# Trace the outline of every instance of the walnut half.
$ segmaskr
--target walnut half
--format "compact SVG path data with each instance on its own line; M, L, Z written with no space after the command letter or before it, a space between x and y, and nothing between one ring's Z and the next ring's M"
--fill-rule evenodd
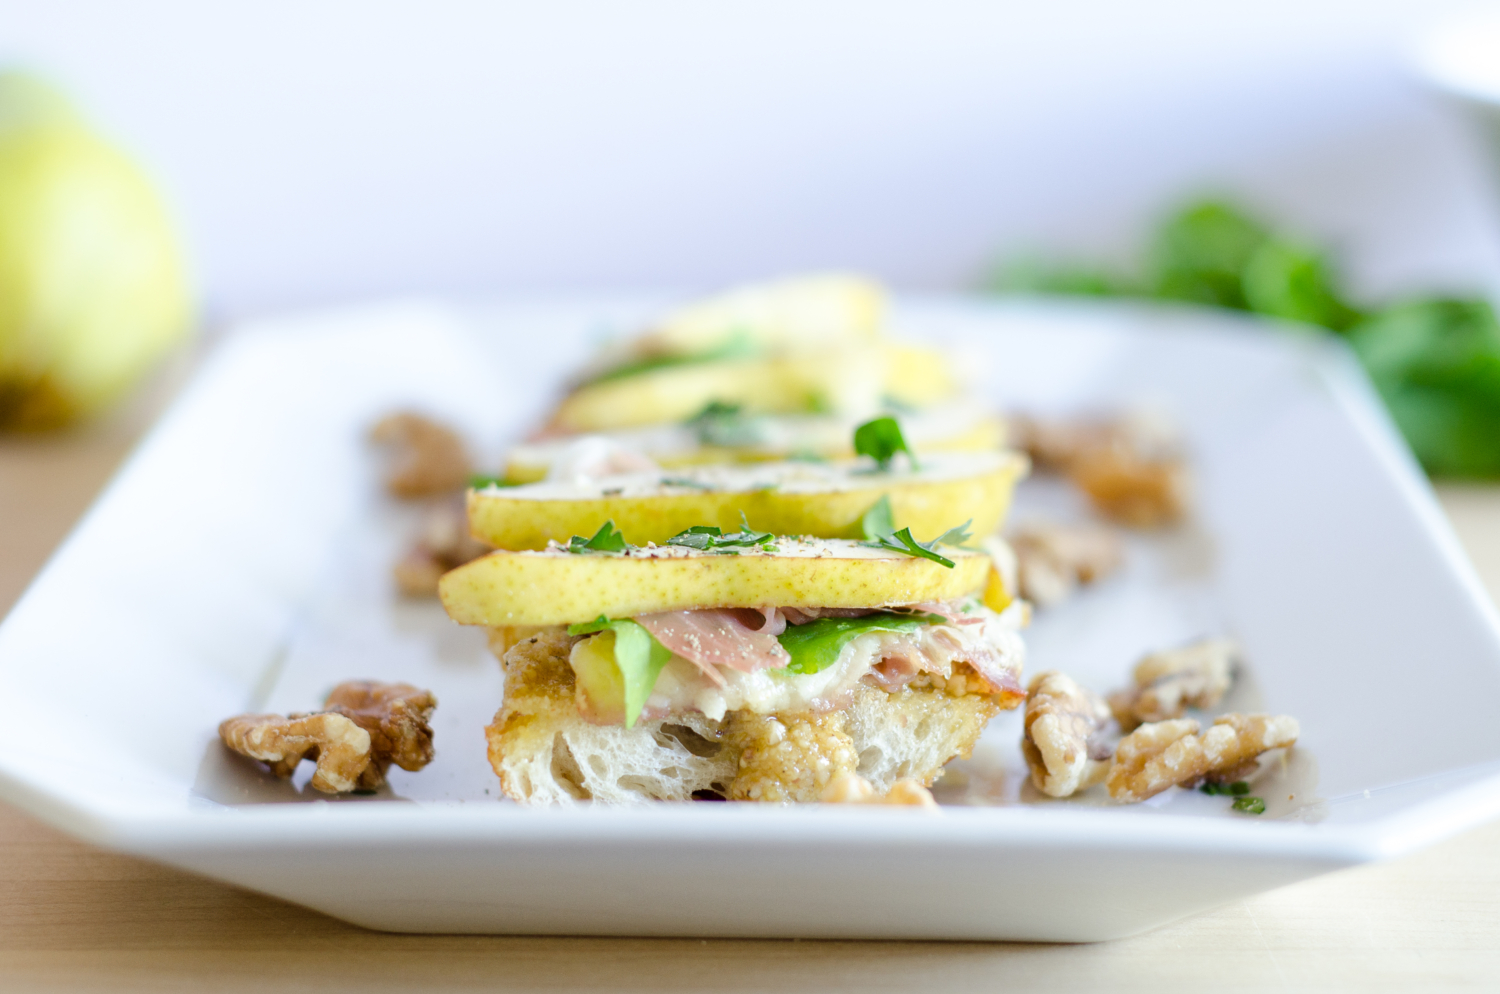
M1107 783L1109 794L1114 801L1131 802L1144 800L1174 786L1190 786L1205 779L1228 780L1239 779L1252 772L1255 760L1265 751L1294 745L1300 731L1297 721L1289 716L1227 714L1219 717L1209 729L1199 734L1199 723L1187 718L1144 724L1119 742Z
M270 714L246 714L227 719L218 727L221 740L233 751L268 764L275 776L289 779L303 758L317 762L311 785L324 793L344 793L357 789L372 789L381 785L392 762L408 770L419 770L432 760L433 752L429 718L437 703L430 692L404 684L382 684L369 681L352 681L340 684L328 695L323 712L285 716Z
M1088 523L1069 525L1050 523L1034 523L1018 529L1010 539L1017 561L1018 585L1022 596L1040 607L1046 607L1066 599L1079 584L1090 584L1116 570L1123 560L1123 545L1118 534L1110 528Z
M1138 413L1115 417L1052 421L1024 418L1013 419L1014 444L1025 449L1038 467L1064 473L1087 494L1098 509L1112 519L1134 527L1155 527L1175 522L1186 516L1191 504L1191 479L1175 428L1158 417Z
M1109 751L1095 738L1111 715L1102 699L1062 673L1050 671L1037 675L1029 685L1025 712L1022 748L1035 787L1050 797L1066 797L1102 781L1109 772Z
M1182 717L1187 707L1207 709L1215 707L1232 684L1238 655L1236 643L1226 639L1205 639L1184 646L1147 655L1138 663L1133 673L1134 687L1109 695L1109 705L1122 730L1128 733L1142 723L1162 721Z
M463 490L472 473L471 463L462 438L453 429L416 413L402 411L383 417L370 431L370 440L391 450L392 460L386 476L386 487L394 497L417 498Z

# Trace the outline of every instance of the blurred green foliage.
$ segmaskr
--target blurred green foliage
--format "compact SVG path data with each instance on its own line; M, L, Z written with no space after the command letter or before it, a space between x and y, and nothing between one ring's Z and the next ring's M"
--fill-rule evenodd
M1430 474L1449 477L1500 478L1500 325L1489 302L1482 299L1420 298L1373 310L1361 310L1343 295L1338 274L1327 253L1265 225L1231 203L1209 199L1189 205L1167 219L1157 230L1144 257L1144 271L1129 275L1098 266L1060 265L1028 258L1004 267L991 283L995 290L1181 301L1256 313L1318 326L1347 337L1419 460Z

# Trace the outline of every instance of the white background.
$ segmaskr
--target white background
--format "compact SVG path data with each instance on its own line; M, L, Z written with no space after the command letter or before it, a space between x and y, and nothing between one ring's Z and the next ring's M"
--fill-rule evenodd
M367 3L16 2L0 0L0 59L46 71L70 88L107 129L145 159L167 189L190 240L210 313L219 316L401 293L490 294L541 290L694 287L810 267L862 267L907 288L974 286L998 255L1042 247L1123 256L1162 207L1198 189L1230 189L1341 249L1348 268L1368 295L1494 284L1500 265L1491 183L1459 122L1404 67L1405 50L1434 20L1475 5L1438 0L1149 0L1098 2L553 3L533 6L447 2Z

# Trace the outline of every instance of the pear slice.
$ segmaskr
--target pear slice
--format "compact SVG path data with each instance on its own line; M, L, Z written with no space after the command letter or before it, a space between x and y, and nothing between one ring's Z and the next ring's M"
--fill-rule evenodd
M850 442L856 426L870 418L865 414L795 414L745 415L738 412L727 412L715 418L592 433L603 437L614 446L640 452L661 467L679 468L688 466L778 461L793 457L848 459L855 455ZM1003 447L1008 432L1004 419L974 401L956 401L900 414L904 437L915 453L993 451ZM537 482L547 478L552 465L579 436L569 435L515 445L508 453L503 476L510 485Z
M800 540L780 538L775 551L705 552L674 546L633 549L626 553L570 553L562 550L493 552L445 574L440 583L440 596L449 616L461 624L496 626L563 625L593 621L602 615L615 620L658 612L723 607L890 607L982 595L990 584L993 562L986 553L940 546L939 550L954 566L846 540Z
M609 376L581 385L563 399L551 419L553 430L576 433L686 421L713 403L739 406L746 414L801 413L824 411L874 411L890 400L913 408L934 404L950 397L957 388L943 355L931 350L881 342L820 348L796 353L732 356L660 365L627 375Z
M659 543L694 525L715 525L727 532L739 531L744 520L756 529L780 535L804 535L829 538L862 538L862 518L883 495L889 499L893 529L909 527L919 540L929 540L967 521L973 534L981 537L996 532L1008 509L1015 484L1029 466L1023 455L1003 451L983 453L940 453L923 456L919 468L876 471L870 459L832 463L785 462L691 468L663 473L629 474L573 482L545 482L517 487L471 490L467 498L470 532L479 540L502 549L543 549L549 541L567 542L572 535L590 536L610 519L629 543Z

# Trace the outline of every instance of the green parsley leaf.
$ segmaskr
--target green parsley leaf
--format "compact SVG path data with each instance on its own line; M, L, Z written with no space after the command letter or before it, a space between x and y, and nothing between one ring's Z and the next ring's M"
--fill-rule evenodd
M606 521L589 540L579 536L573 536L568 543L568 551L577 554L593 551L621 553L625 552L629 547L621 532L615 529L612 519Z
M939 545L946 545L958 548L967 548L967 544L973 539L968 527L972 524L972 518L961 525L946 531L931 543L927 543L928 548Z
M486 489L492 487L508 487L516 485L507 481L505 476L476 474L469 478L468 485L469 489Z
M1251 796L1242 796L1236 798L1232 804L1232 810L1254 815L1264 814L1266 808L1262 798Z
M951 535L958 533L967 541L967 523L957 529L951 529L937 540L929 543L919 543L912 537L909 526L877 541L864 543L869 547L882 548L933 561L950 569L955 567L955 562L935 552L933 547L944 542Z
M934 616L901 615L882 613L858 618L822 618L802 625L790 626L777 639L792 657L784 672L800 674L814 674L834 664L846 645L855 638L870 631L912 632L930 624Z
M699 551L711 551L726 554L738 554L737 548L759 547L768 551L772 550L775 537L772 533L759 533L750 529L742 512L743 531L725 534L718 526L693 526L668 539L666 544L689 548Z
M614 633L614 656L624 684L625 724L627 728L633 727L653 689L662 670L673 654L662 645L640 624L629 619L613 621L602 615L596 621L571 625L567 629L570 635L593 634L607 629Z
M884 494L864 513L861 519L861 528L865 540L879 540L887 538L895 532L892 509L888 495Z
M853 437L853 446L857 455L867 455L874 458L880 470L888 470L896 452L905 452L911 460L913 468L917 468L917 461L907 444L896 418L885 416L867 422L857 427Z

